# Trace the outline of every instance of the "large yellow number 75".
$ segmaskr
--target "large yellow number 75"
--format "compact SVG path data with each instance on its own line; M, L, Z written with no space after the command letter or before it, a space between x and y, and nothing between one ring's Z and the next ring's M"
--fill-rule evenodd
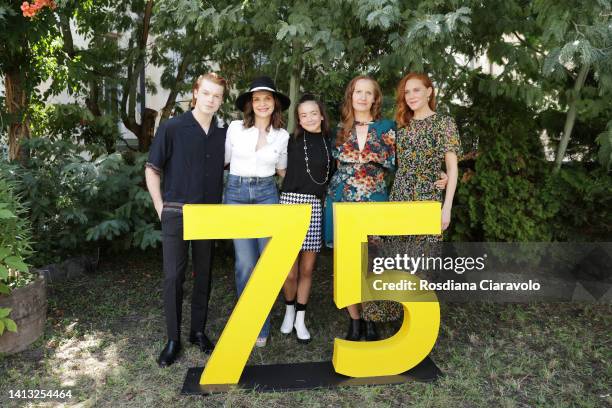
M237 384L256 338L299 251L310 221L310 205L187 205L183 208L185 240L271 237L210 358L200 380L200 384ZM334 300L339 308L361 302L362 265L361 246L367 239L367 235L439 234L440 228L440 204L432 202L406 203L334 203ZM440 318L438 303L432 293L429 301L403 302L404 322L397 334L386 340L363 343L335 339L333 363L337 373L357 377L398 374L415 366L428 355L437 338Z

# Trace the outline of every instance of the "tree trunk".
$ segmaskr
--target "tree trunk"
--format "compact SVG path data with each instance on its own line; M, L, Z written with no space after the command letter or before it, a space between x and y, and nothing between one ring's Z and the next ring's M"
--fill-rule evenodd
M152 140L154 136L154 130L157 111L146 107L142 119L142 123L140 127L140 136L138 137L139 145L139 149L142 153L148 151Z
M157 111L147 108L141 111L141 124L136 123L136 111L137 81L142 75L144 81L144 72L146 56L146 48L150 27L150 21L152 16L154 1L148 0L144 10L142 31L138 44L138 54L135 60L128 59L127 77L123 91L121 106L121 119L127 129L134 133L138 140L139 150L144 152L149 148L153 133ZM132 45L132 40L130 40L129 49Z
M23 79L18 71L12 70L5 73L5 102L10 119L8 132L9 146L9 160L20 160L26 157L21 144L21 140L30 138L29 121L26 115L27 107L27 95L23 87Z
M89 85L89 96L85 98L85 103L87 107L91 112L94 116L99 117L103 115L99 106L100 94L100 87L98 81L92 80Z
M138 150L145 153L149 148L154 135L155 123L158 111L150 108L146 108L141 118L141 125L133 121L124 122L125 127L132 132L136 137L138 141Z
M555 174L559 172L575 122L577 110L577 104L580 98L580 93L590 68L590 64L584 64L580 70L571 95L569 103L569 107L566 118L563 134L559 143L558 149L556 154L553 172Z
M191 54L186 50L182 60L178 67L177 73L176 75L174 84L168 96L167 101L161 112L160 124L164 121L170 117L175 106L179 88L183 81L188 67L191 61Z
M296 125L294 111L297 103L299 92L302 67L303 62L302 53L302 45L296 40L294 39L292 49L293 54L289 89L289 97L291 101L288 113L288 128L289 133L294 133Z
M71 59L75 56L74 43L70 25L70 17L63 13L59 13L60 27L62 33L62 37L64 53L65 51Z
M144 73L146 54L146 47L149 33L154 1L149 0L145 7L142 24L142 32L137 44L138 52L136 56L128 58L126 62L127 68L127 78L123 85L122 96L120 103L120 117L125 127L137 137L140 151L145 151L149 148L154 128L157 111L147 108L141 111L141 120L139 125L136 120L137 82L141 76L144 81ZM131 49L134 41L130 38L128 48ZM144 96L142 89L140 93Z

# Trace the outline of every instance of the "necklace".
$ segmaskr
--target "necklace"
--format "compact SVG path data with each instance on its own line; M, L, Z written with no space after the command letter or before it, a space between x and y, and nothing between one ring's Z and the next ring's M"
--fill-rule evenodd
M325 149L327 161L326 164L327 167L326 172L325 179L323 182L319 182L312 177L309 165L309 161L307 148L306 135L306 131L303 132L304 151L305 157L306 171L310 178L315 184L319 185L323 185L327 183L329 175L329 170L330 163L329 152L323 136L321 136Z
M356 121L355 119L354 124L357 126L363 126L368 125L374 123L373 121L364 121L366 122Z

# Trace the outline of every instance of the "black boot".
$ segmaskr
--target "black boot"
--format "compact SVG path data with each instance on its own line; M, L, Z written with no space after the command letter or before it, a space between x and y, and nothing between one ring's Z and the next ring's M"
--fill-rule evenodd
M161 353L157 361L159 366L163 368L169 366L174 363L181 349L180 341L174 340L169 340L164 348Z
M368 341L376 341L380 339L380 338L377 331L375 323L372 321L366 321L365 324L365 340Z
M210 340L205 334L204 332L191 332L190 334L189 341L193 344L198 346L203 353L207 354L211 354L214 349L214 344Z
M345 339L351 341L359 341L363 334L363 319L353 319L349 317L349 326L347 334Z

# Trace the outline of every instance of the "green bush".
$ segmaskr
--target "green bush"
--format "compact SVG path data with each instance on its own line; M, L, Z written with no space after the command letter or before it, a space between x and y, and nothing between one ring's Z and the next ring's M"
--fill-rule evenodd
M83 146L62 140L53 141L45 138L33 138L26 143L31 155L21 165L18 172L23 188L23 194L29 205L37 256L33 261L38 264L56 261L67 256L87 252L96 247L102 246L114 249L145 248L157 245L161 238L155 212L144 184L144 166L146 154L124 155L118 153L106 154L100 146L92 145Z
M33 136L48 139L70 141L75 143L88 145L95 149L104 148L103 152L112 153L116 151L115 146L119 138L118 118L112 115L94 116L88 108L77 104L49 104L37 103L31 105L31 130Z
M453 113L456 117L460 128L462 143L466 140L478 150L472 166L463 169L458 186L450 231L450 239L458 241L542 242L555 241L609 241L612 231L612 221L609 214L612 207L612 180L605 168L594 163L579 163L565 164L559 174L552 175L552 164L545 159L539 135L543 129L537 114L520 102L503 97L491 97L478 91L478 86L473 86L470 97L473 102L470 107L455 107Z
M453 211L453 221L450 236L453 241L496 241L507 242L550 241L553 237L550 224L558 209L558 204L545 188L550 170L545 158L539 136L540 131L533 111L520 102L503 97L492 97L478 91L478 86L473 86L471 98L473 102L470 107L456 107L454 113L459 123L462 140L478 141L478 154L475 160L474 171L468 170L461 173L457 193L457 204Z
M556 177L552 177L549 181L548 192L553 200L558 201L558 210L555 216L555 222L551 223L553 239L557 241L575 241L600 242L609 241L612 236L612 179L602 166L589 170L579 163L570 166L564 166Z
M13 178L4 177L0 179L0 296L9 294L12 288L23 286L31 281L34 275L29 273L29 268L23 260L32 254L31 241L31 231L26 209L20 201L21 197L15 191L15 183ZM16 331L16 324L9 318L10 308L0 308L0 336L5 330ZM7 166L3 175L10 174Z

